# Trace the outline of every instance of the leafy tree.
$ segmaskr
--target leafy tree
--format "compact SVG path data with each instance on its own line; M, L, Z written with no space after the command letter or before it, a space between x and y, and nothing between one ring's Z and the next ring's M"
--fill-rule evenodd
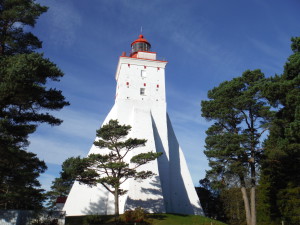
M103 150L103 154L91 154L86 158L81 159L81 162L76 164L74 172L79 176L75 179L82 183L92 186L99 184L104 185L104 188L114 195L115 205L115 213L116 219L119 214L119 196L128 192L120 187L128 178L141 179L146 179L154 175L154 173L150 171L137 171L137 168L148 163L149 162L157 159L163 153L152 153L154 152L141 153L133 156L130 160L132 166L129 166L127 154L134 149L144 146L146 142L146 139L126 138L131 128L129 125L120 125L117 120L110 120L107 124L102 126L97 132L98 139L93 144Z
M256 204L255 199L257 171L257 166L260 159L262 150L260 146L262 135L267 128L268 122L272 115L270 108L262 97L260 91L265 79L263 74L260 70L248 71L243 72L242 76L222 83L218 86L208 92L209 100L201 102L202 108L202 116L215 123L206 131L207 134L205 150L204 152L209 160L210 169L207 174L211 180L218 181L220 185L226 186L226 181L232 179L238 180L241 190L245 209L247 225L256 225ZM250 188L250 200L247 193L247 188Z
M75 167L76 169L76 164L80 163L80 157L72 157L65 160L62 165L62 170L60 173L60 177L56 178L55 179L52 183L51 190L46 193L48 200L48 207L51 208L55 208L57 198L60 197L67 197L69 193L76 178L76 174Z
M279 76L277 75L271 78L264 89L264 93L272 105L278 109L270 129L270 134L265 144L266 151L264 155L265 159L263 162L260 182L261 196L260 195L261 220L269 224L282 219L288 222L288 224L300 224L300 176L299 172L300 158L300 67L300 37L291 38L292 42L291 46L293 53L285 64L283 74Z
M39 173L43 172L46 168L45 163L37 158L35 154L28 152L24 152L29 143L27 136L35 131L39 123L47 123L51 125L59 125L62 121L48 113L49 110L58 110L70 104L65 99L60 90L46 86L48 81L58 81L64 74L48 59L44 58L42 54L33 52L37 49L41 48L41 41L30 32L26 31L25 27L34 27L37 18L43 13L47 11L47 7L42 6L33 0L1 0L0 3L0 150L1 160L5 163L1 166L7 165L9 169L12 164L16 162L15 173L9 173L4 169L0 171L0 194L2 203L0 207L7 207L22 208L23 204L13 203L13 199L20 201L16 198L11 198L11 196L24 196L24 204L30 203L25 199L38 194L42 191L36 188L41 186L36 179ZM24 182L18 183L18 177L22 177L28 179L28 183ZM14 158L16 154L19 154L17 163ZM29 196L29 190L36 193ZM27 167L26 176L22 174ZM28 192L28 196L23 195Z

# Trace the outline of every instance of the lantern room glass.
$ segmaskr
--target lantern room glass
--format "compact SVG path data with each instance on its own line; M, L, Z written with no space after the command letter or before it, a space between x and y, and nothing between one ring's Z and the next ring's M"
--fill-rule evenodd
M132 47L132 53L140 51L150 51L150 45L146 43L142 42L139 42L135 43Z

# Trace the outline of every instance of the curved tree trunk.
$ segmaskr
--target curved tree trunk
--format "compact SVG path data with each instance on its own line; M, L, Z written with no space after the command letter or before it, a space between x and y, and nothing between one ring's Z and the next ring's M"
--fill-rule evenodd
M251 220L251 216L250 207L249 200L247 194L247 192L245 186L242 186L241 189L243 199L245 208L246 216L247 225L252 225Z

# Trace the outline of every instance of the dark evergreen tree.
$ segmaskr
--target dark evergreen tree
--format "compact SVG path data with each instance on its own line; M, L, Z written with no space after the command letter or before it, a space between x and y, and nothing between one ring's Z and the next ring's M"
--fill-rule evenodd
M37 18L48 9L47 7L41 6L33 0L2 0L0 3L0 103L0 144L1 149L12 146L25 147L28 143L27 139L29 134L34 132L38 123L47 123L53 125L59 125L62 121L47 113L47 110L58 110L69 104L59 90L47 87L47 80L58 81L64 75L52 62L44 58L42 54L34 53L34 50L41 47L41 43L36 36L29 32L24 32L24 26L34 26Z
M76 164L80 163L81 160L80 157L72 157L65 160L62 165L62 170L60 173L60 177L56 178L55 179L52 183L51 190L46 193L46 195L48 199L48 207L52 209L55 209L56 202L57 198L62 197L67 197L69 193L76 178L76 174L75 167L76 169Z
M270 79L264 90L265 95L271 103L273 107L277 107L278 110L272 124L269 137L265 144L265 159L262 165L262 170L260 184L260 220L268 224L283 220L290 224L300 224L300 175L299 171L300 159L300 37L292 38L292 42L291 46L293 53L288 59L284 67L284 73L280 76L276 75Z
M51 125L59 125L62 121L48 113L49 110L58 110L69 104L60 91L47 86L47 81L58 81L64 74L49 59L45 59L42 54L33 52L41 46L41 41L30 32L25 31L24 27L33 27L38 17L43 13L47 11L47 7L42 6L33 0L1 0L0 3L0 157L2 161L0 175L0 208L32 208L39 207L41 204L30 204L29 199L41 195L40 185L37 179L39 173L43 172L46 168L45 163L41 161L33 154L25 151L28 144L28 135L35 131L39 123L47 123ZM6 170L15 164L14 173ZM26 182L20 181L19 177L26 179ZM18 199L11 196L23 196ZM20 203L23 198L24 203Z
M233 179L238 180L242 193L246 215L248 225L256 225L256 204L255 199L257 171L258 162L259 162L262 150L260 145L262 136L272 115L270 108L262 97L260 91L265 79L260 70L248 71L244 72L242 76L222 83L217 87L208 92L209 101L202 101L202 116L215 123L207 130L206 147L205 153L209 160L210 169L207 174L208 178L214 181L218 181L220 185L226 185L226 181ZM248 197L247 188L250 190L250 198Z
M216 189L213 188L209 180L210 179L204 178L199 181L200 186L196 187L196 191L200 201L201 201L201 205L203 209L205 216L208 217L225 222L226 222L226 220L222 202L221 201L220 191Z
M47 167L44 162L38 159L35 154L22 150L15 148L10 148L9 150L1 152L0 163L0 209L38 209L42 208L42 201L45 199L40 188L40 184L37 179L40 174L45 171Z
M220 194L220 200L222 204L226 220L224 221L227 223L231 225L246 225L245 209L242 194L239 187L233 187L235 186L231 187L223 188Z
M75 174L77 174L76 180L82 183L92 186L99 184L103 185L105 189L114 195L115 203L115 216L118 217L119 213L119 196L125 194L126 190L122 190L121 186L125 181L131 178L138 179L146 179L156 174L150 171L141 171L137 172L137 168L148 163L149 162L157 159L163 153L156 153L152 152L142 153L133 156L130 161L134 166L129 168L129 164L124 161L124 159L130 151L145 145L146 139L126 138L131 128L129 125L120 125L117 120L110 120L107 124L102 126L97 132L98 140L93 144L101 149L104 149L102 154L91 154L86 158L81 159L81 163L76 163L74 170Z

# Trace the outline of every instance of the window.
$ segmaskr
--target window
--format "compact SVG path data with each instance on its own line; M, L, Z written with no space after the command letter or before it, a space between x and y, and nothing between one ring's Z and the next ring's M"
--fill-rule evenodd
M140 95L145 95L145 88L140 88Z
M146 78L147 77L146 70L141 70L141 76L142 78Z

